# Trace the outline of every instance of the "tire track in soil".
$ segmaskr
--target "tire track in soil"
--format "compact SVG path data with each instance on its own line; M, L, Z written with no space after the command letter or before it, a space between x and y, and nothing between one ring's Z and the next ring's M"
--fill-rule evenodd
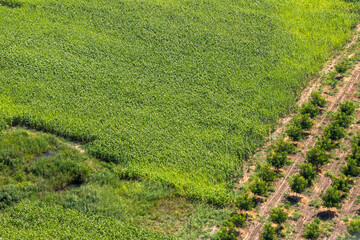
M357 82L359 75L357 67L353 72L357 73L352 75L348 78L344 78L344 85L340 87L338 92L336 93L334 97L328 96L327 98L329 102L326 107L321 119L317 121L311 133L312 133L307 139L303 141L303 149L295 155L295 158L293 158L293 164L286 170L286 174L284 178L279 182L275 185L276 190L260 208L259 215L266 215L265 219L267 219L271 208L279 203L283 198L284 193L290 193L290 188L287 179L292 175L298 172L298 169L295 169L295 166L303 162L306 151L310 149L314 145L317 138L313 135L318 135L322 132L322 128L323 122L327 122L329 120L325 113L328 111L336 111L338 107L338 103L344 101L354 94L355 90L355 84L350 80L355 79ZM261 229L263 224L258 222L245 229L247 230L247 234L243 240L250 240L258 238ZM303 217L299 222L299 224L303 224L309 217ZM310 209L303 209L304 212ZM316 193L320 193L319 189ZM332 168L336 167L335 164ZM357 76L354 79L353 76Z

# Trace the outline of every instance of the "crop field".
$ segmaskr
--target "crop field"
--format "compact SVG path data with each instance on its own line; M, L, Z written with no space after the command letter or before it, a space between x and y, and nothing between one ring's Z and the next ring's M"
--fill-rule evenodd
M177 194L220 204L230 201L234 178L242 174L238 165L264 142L270 130L275 127L278 117L293 111L301 89L305 87L311 75L316 73L334 50L339 49L350 39L353 27L358 19L358 7L354 3L337 0L257 0L253 1L183 0L158 1L116 0L95 1L91 0L0 0L0 114L4 120L12 124L55 133L61 136L86 143L87 150L92 156L117 164L116 171L124 178L138 178L149 179L176 189Z

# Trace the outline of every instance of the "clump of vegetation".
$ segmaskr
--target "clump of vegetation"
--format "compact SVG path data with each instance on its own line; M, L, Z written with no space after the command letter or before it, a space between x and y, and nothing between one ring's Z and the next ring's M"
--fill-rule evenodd
M243 210L247 210L248 211L254 208L255 204L255 201L254 196L250 196L249 192L242 194L238 197L237 198L235 203L238 208Z
M317 147L313 147L312 149L306 152L306 159L308 163L310 163L317 168L321 167L322 166L328 162L330 157L326 152L324 149Z
M324 131L324 135L325 137L335 141L338 140L339 140L345 136L345 129L339 125L339 123L335 121L336 122L332 122L329 126L326 127Z
M249 187L252 192L257 195L261 196L265 196L268 190L268 183L267 183L263 180L260 178L255 178L251 183Z
M286 214L283 208L278 207L276 208L272 208L270 211L270 217L271 221L277 224L281 224L285 222L287 220L288 216L287 212Z
M299 194L303 192L305 192L304 191L308 185L309 185L308 180L304 179L304 177L299 175L300 174L296 174L292 176L293 177L289 179L289 183L292 191Z
M298 127L302 129L303 130L310 130L312 127L314 123L312 119L310 118L310 114L301 114L297 116L296 116L293 121L293 124Z
M353 236L358 237L360 237L360 219L358 218L356 219L354 219L350 221L347 225L348 232Z
M316 218L312 221L312 222L304 226L304 238L306 239L315 240L319 238L321 232L320 225L320 219Z
M332 177L332 186L336 189L341 191L345 193L349 192L349 191L351 187L351 180L347 177L345 175L342 174L338 177Z
M287 164L289 160L286 152L278 153L280 152L273 152L267 156L267 162L277 169L279 169L283 167Z
M235 226L238 227L245 227L246 225L246 223L247 215L243 213L244 214L233 213L230 218L223 224L225 225L223 226L230 227L231 223Z
M293 154L296 149L295 145L291 142L287 142L283 140L285 139L280 139L277 143L273 145L273 151L275 152L282 153Z
M355 106L354 102L350 101L347 100L346 102L340 105L340 111L343 113L347 115L351 115L355 113L356 106Z
M218 238L221 240L236 240L239 233L234 226L233 223L229 223L229 225L227 226L223 226L219 232L218 233Z
M287 134L291 140L295 141L299 141L302 137L302 133L303 131L300 125L296 125L294 124L290 126L286 131Z
M327 102L324 96L323 96L318 92L312 92L311 95L310 103L311 103L315 106L321 107L321 108L325 107L325 106Z
M353 159L350 157L348 157L347 160L347 165L342 168L342 172L347 176L349 176L356 177L360 175L360 168L359 168L357 163L355 159Z
M309 114L309 115L311 118L315 118L320 112L320 111L316 105L315 106L312 102L308 102L306 103L300 108L300 112L302 115Z
M303 178L307 180L309 185L311 185L312 182L315 178L317 174L316 169L311 163L305 163L300 166L300 174Z
M3 5L1 6L6 6L12 8L21 7L22 5L22 3L20 1L16 0L0 0L0 6Z
M321 149L326 150L324 151L329 151L335 148L336 147L336 143L333 142L330 138L326 136L322 136L322 137L318 139L315 145Z
M262 164L259 168L259 170L258 174L259 178L260 178L266 182L273 182L277 180L277 173L267 164Z
M321 204L325 207L332 208L330 207L335 207L339 206L339 205L341 198L341 191L337 190L337 188L335 187L329 187L325 194L322 197L323 203Z
M351 62L347 59L343 59L343 60L336 64L335 67L336 72L340 73L341 74L345 73L351 66Z
M275 228L271 226L271 223L267 223L264 227L264 229L262 233L261 234L261 239L264 240L275 240L276 238L276 230Z

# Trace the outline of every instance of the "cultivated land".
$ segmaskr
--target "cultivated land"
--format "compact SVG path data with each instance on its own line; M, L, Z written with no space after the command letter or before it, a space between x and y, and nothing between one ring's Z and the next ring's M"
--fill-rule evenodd
M124 177L134 178L140 176L175 188L179 194L220 204L230 202L234 178L240 174L239 163L264 142L268 133L279 117L293 110L301 89L307 84L310 75L317 72L333 50L342 47L351 36L351 30L358 17L353 3L336 0L277 1L273 0L241 1L89 1L1 0L0 15L0 73L1 115L10 123L48 131L87 143L86 148L91 155L118 164L117 170Z

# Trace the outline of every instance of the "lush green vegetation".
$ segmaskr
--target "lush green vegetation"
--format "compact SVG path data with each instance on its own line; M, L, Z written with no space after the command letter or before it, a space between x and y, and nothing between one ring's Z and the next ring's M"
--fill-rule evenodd
M204 203L190 202L182 197L178 197L174 189L162 186L146 181L135 181L121 180L114 164L102 162L78 151L73 144L48 134L19 129L15 130L0 131L0 238L9 239L47 239L51 238L72 239L82 238L91 239L168 239L172 235L183 239L210 238L211 227L218 225L230 214L228 209L216 209ZM237 225L244 224L243 216L232 216L233 222Z
M201 1L174 0L170 1L106 0L102 1L8 0L0 0L0 7L0 83L0 114L10 122L57 133L66 137L88 142L88 149L93 156L119 164L116 170L124 178L142 177L174 187L180 194L222 204L230 199L229 192L233 180L237 175L239 162L266 140L266 136L278 117L292 111L301 88L305 86L311 73L315 73L333 50L342 46L351 36L351 30L357 19L353 3L337 0L291 0L221 1L215 0ZM78 181L67 177L61 185L52 187L60 188Z

